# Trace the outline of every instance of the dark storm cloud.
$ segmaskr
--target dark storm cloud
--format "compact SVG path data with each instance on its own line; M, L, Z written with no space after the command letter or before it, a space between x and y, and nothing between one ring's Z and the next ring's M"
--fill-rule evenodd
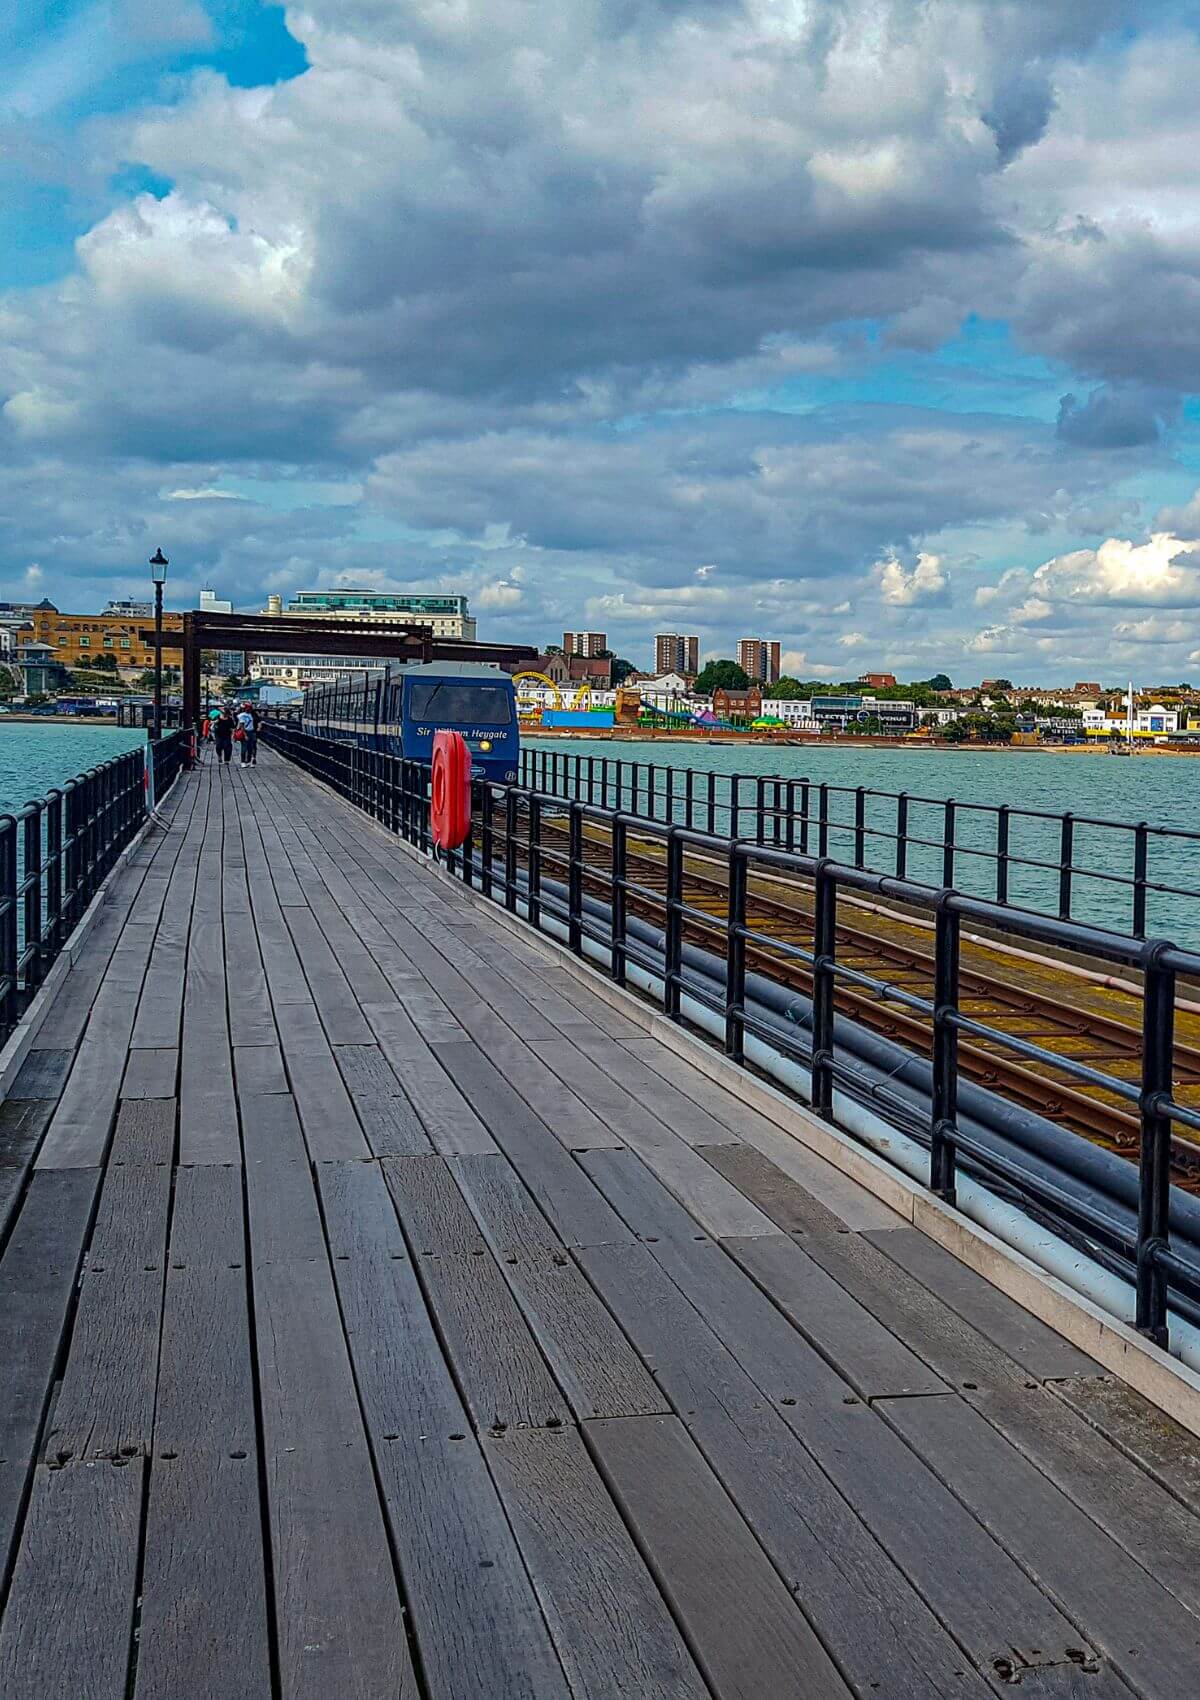
M1138 385L1105 385L1095 390L1082 402L1071 392L1061 398L1057 424L1058 436L1066 441L1090 449L1124 449L1159 443L1165 424L1175 421L1179 412L1178 397Z

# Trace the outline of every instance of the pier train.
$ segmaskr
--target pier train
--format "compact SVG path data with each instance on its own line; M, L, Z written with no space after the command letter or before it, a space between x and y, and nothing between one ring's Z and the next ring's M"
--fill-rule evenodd
M308 688L304 695L303 724L304 731L428 763L432 761L433 733L440 728L461 732L471 754L473 776L499 783L514 783L519 771L519 725L512 677L495 667L472 662L435 662L392 665L350 673L329 683Z

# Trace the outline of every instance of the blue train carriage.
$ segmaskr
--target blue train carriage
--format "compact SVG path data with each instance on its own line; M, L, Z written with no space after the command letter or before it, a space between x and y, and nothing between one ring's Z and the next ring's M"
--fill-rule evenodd
M461 733L471 754L473 778L486 778L494 783L515 783L519 768L519 729L515 691L511 676L496 667L473 662L436 662L411 664L395 669L389 676L384 710L386 715L379 728L385 748L409 758L431 764L434 732L442 728Z

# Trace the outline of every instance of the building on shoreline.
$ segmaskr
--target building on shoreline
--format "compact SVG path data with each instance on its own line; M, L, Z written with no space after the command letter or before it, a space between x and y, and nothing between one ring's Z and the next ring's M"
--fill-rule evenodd
M779 681L781 666L781 644L777 641L746 638L739 641L737 657L738 663L752 681L761 684L771 684Z
M693 677L699 672L699 635L660 633L655 635L655 658L654 671L656 676L675 673Z
M269 615L332 617L353 620L429 626L434 638L474 641L476 637L476 621L469 613L467 596L459 594L437 593L406 593L347 587L297 592L284 610L281 596L272 595L264 612Z
M32 613L33 640L48 646L56 659L69 667L93 668L99 656L112 656L119 670L144 670L155 665L154 646L140 635L148 628L145 616L99 614L87 615L66 614L38 609ZM168 612L163 615L164 636L182 640L182 614ZM170 664L179 665L181 658L181 641L164 642L164 658L170 657Z
M608 647L606 634L602 632L572 632L568 631L563 634L562 648L566 655L587 658L601 658Z

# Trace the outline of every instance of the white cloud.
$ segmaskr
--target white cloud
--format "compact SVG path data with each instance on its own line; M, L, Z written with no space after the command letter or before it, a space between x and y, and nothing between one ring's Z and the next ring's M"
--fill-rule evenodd
M519 584L509 581L500 580L483 586L474 593L473 600L475 605L483 609L506 609L515 607L522 602L523 593Z
M224 500L233 501L245 500L245 498L232 491L211 487L201 488L180 488L165 493L164 500L174 501Z
M936 554L920 552L913 567L907 569L895 554L877 563L874 571L878 579L881 597L884 603L893 606L907 606L922 602L943 600L949 586L949 578Z
M1200 606L1200 544L1158 531L1144 544L1111 537L1094 550L1078 550L1047 561L1035 570L1032 581L1036 595L1054 602L1103 602L1139 605Z

